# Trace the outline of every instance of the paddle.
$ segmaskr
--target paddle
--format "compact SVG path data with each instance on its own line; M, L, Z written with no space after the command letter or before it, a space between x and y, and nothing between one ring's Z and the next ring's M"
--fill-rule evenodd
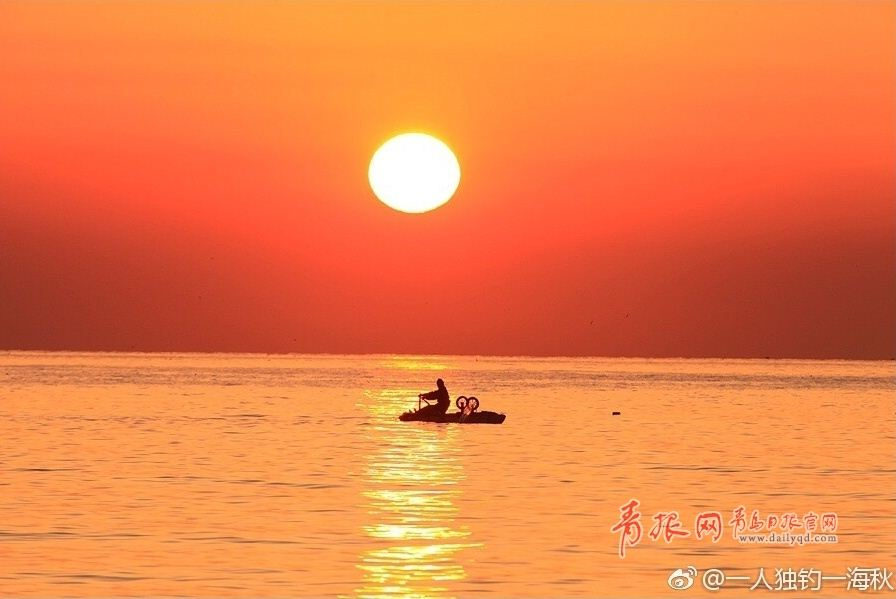
M427 406L431 405L428 399L426 399L423 395L425 394L418 394L418 412L421 408L421 401L426 403Z

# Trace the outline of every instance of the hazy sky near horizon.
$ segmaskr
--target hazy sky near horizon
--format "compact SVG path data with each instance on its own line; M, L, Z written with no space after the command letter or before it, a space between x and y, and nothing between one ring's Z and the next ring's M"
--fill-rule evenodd
M676 356L893 358L896 343L896 2L259 2L6 2L0 3L0 349L92 349ZM442 208L419 216L394 212L375 199L367 183L368 160L388 137L411 129L435 134L455 150L463 172L457 195Z

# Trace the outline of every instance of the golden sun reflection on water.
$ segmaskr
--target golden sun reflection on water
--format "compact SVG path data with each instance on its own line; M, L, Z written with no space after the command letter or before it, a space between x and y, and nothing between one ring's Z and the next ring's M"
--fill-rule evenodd
M416 371L445 371L448 367L446 364L434 361L430 359L422 357L406 356L394 356L381 362L382 366L388 369L394 369Z
M363 573L362 586L356 590L357 597L450 597L449 582L466 579L466 571L456 557L461 550L482 546L471 539L471 531L458 522L458 510L454 502L459 492L457 486L465 474L454 428L398 422L396 415L405 409L414 393L403 390L386 390L377 393L367 392L360 407L370 413L375 423L369 433L378 448L371 456L364 475L364 508L371 522L363 527L364 534L376 545L360 555L358 567Z

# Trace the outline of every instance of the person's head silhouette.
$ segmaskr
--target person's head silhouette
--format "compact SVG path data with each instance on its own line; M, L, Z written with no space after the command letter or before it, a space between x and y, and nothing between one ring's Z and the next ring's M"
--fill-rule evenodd
M436 381L438 389L442 389L446 387L445 386L444 381L440 378Z

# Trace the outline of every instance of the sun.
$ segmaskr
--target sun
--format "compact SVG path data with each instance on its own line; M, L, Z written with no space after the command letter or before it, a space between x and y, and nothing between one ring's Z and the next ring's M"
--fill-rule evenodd
M421 133L405 133L388 140L375 152L370 162L368 176L371 187L377 198L393 209L408 213L423 213L444 205L454 194L460 182L460 167L457 159L447 144L432 136Z

